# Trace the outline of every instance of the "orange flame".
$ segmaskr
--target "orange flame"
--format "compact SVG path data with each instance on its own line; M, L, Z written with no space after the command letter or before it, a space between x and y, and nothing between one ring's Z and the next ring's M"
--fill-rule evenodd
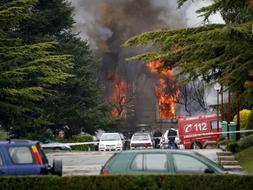
M159 78L159 82L155 87L156 97L157 95L160 114L160 118L163 119L172 119L176 117L175 106L175 101L178 95L178 88L174 80L173 79L173 72L171 68L162 68L163 64L161 61L152 61L147 63L147 67L148 67L151 73L157 75Z
M113 107L111 111L111 113L113 116L117 116L126 117L126 95L127 83L124 81L115 81L114 84L114 89L113 93L111 97L111 101L113 105Z

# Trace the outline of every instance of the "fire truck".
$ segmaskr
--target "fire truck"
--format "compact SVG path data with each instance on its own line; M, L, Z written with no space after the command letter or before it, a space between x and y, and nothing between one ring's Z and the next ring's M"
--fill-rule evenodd
M217 132L221 132L221 124L217 122L217 116L216 114L213 114L209 115L204 115L192 117L186 116L179 116L178 119L178 133L180 141L180 144L184 145L185 149L197 149L204 148L207 146L205 145L216 143L219 136L222 136L219 134L217 134ZM217 129L217 125L219 125L219 129Z

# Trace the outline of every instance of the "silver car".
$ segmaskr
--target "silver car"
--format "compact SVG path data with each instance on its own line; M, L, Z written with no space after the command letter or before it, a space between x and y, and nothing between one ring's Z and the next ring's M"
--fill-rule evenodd
M151 149L153 148L153 144L154 144L152 139L150 133L144 132L137 132L139 133L134 133L131 139L130 144L130 148L131 150L136 149L142 149L147 148Z

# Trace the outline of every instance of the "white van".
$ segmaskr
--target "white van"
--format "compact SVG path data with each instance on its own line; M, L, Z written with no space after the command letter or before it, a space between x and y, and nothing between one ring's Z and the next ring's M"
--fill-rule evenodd
M119 133L103 133L101 137L100 138L98 150L101 151L121 151L123 148L123 144Z

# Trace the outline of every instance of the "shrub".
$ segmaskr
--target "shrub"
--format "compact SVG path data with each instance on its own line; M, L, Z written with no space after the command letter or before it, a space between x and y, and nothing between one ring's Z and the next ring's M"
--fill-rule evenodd
M241 139L240 140L238 143L240 150L243 150L249 147L253 146L253 134L250 135L245 137Z
M230 141L227 146L227 149L233 153L235 153L239 152L240 149L238 143L234 141Z
M77 135L67 139L62 137L58 137L56 140L56 141L64 143L68 143L81 142L93 142L93 136L89 135ZM81 151L94 151L95 149L95 145L91 144L87 145L81 145L71 146L72 150Z
M24 190L30 189L59 190L79 189L90 190L101 190L99 189L108 190L129 190L127 189L136 190L142 190L140 189L153 190L163 189L170 190L191 190L189 189L199 190L203 189L208 190L221 190L219 189L231 190L235 189L242 190L252 190L253 184L253 176L249 176L245 175L244 176L230 175L114 175L108 176L77 176L69 177L43 176L35 177L4 177L0 178L0 189L9 190L13 189Z
M253 129L253 110L252 110L248 118L247 124L246 125L246 129Z
M241 128L246 128L246 127L248 120L249 117L251 113L251 110L250 110L245 109L241 110L239 114L240 114L240 124ZM233 123L234 121L237 125L237 115L235 115L233 119Z

